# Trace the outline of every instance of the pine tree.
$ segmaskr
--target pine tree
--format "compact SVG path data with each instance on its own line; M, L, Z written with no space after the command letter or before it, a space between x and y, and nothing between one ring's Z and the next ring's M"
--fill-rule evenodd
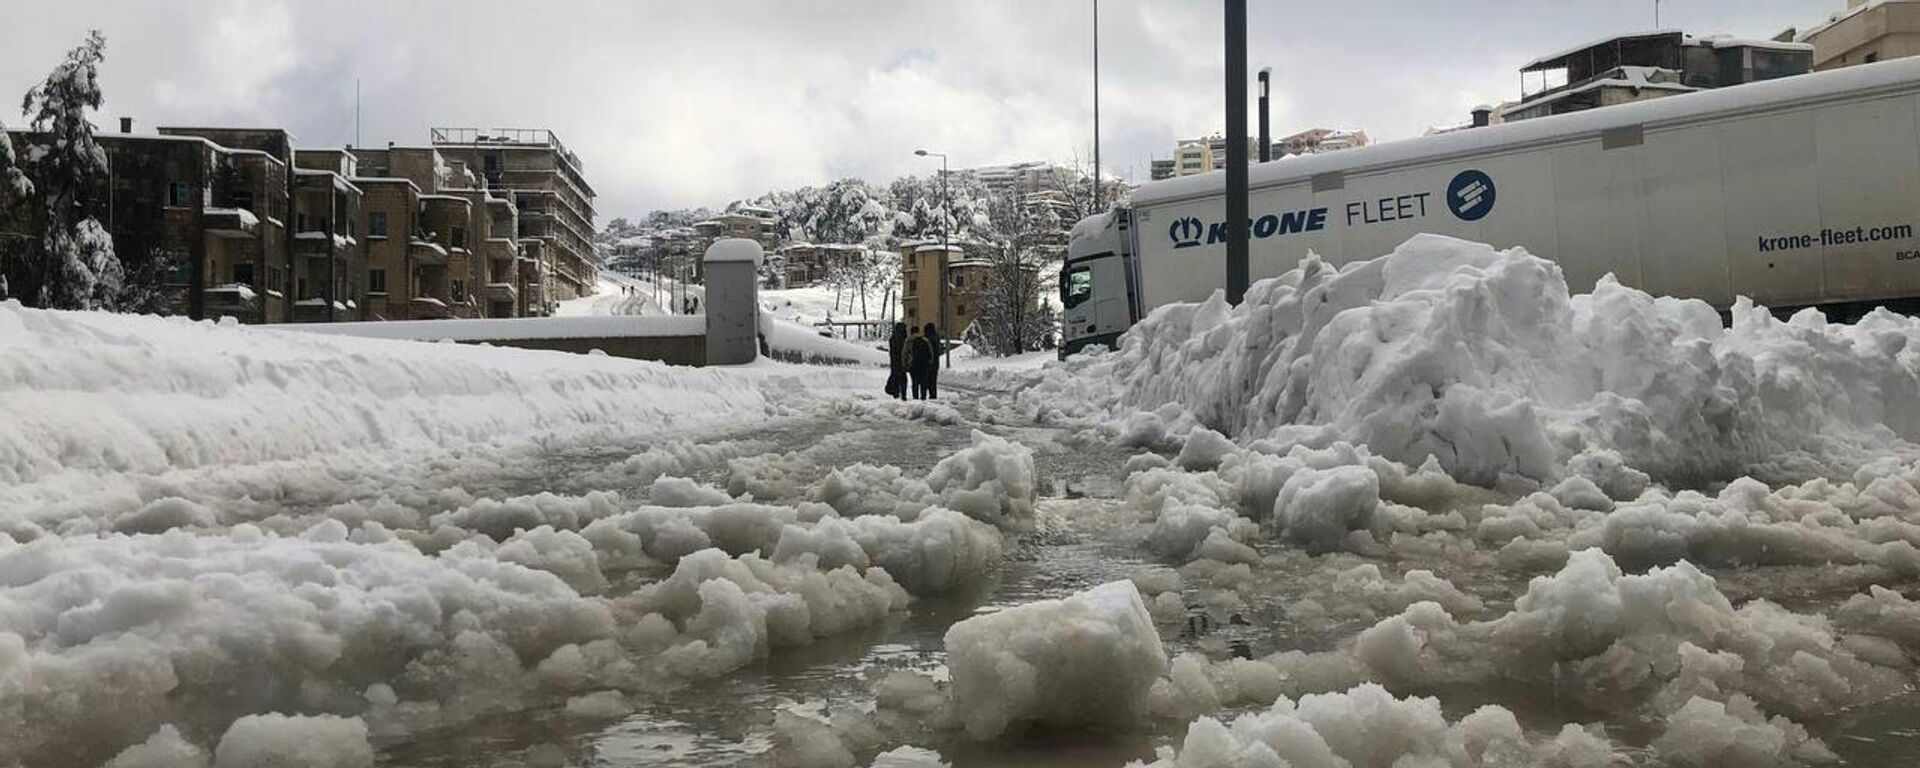
M22 217L22 212L34 192L34 187L28 178L17 166L12 142L3 125L0 125L0 299L9 298L9 276L17 260L24 257L26 221Z
M28 213L30 233L39 237L7 262L8 279L18 297L40 307L72 309L117 309L130 303L145 303L151 298L146 290L124 291L123 271L111 239L93 214L95 190L102 187L108 171L106 154L97 145L85 111L102 105L97 69L104 56L104 37L95 29L43 82L27 93L21 105L35 135L29 139L22 168L32 180L37 206Z

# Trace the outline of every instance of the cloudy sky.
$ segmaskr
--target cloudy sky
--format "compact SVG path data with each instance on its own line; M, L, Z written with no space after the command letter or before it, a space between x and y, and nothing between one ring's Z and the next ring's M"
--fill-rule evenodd
M1091 154L1090 0L521 0L71 0L10 6L0 33L0 103L10 105L93 27L108 36L101 127L133 115L140 131L167 124L283 126L305 147L355 142L355 86L361 88L360 142L425 144L428 126L550 127L584 159L602 219L660 208L706 205L848 175L882 181L930 167L911 153L919 146L950 153L957 167ZM1654 27L1653 0L1359 0L1355 2L1249 0L1250 68L1275 67L1275 134L1318 126L1363 127L1378 141L1416 137L1429 125L1461 122L1470 106L1516 98L1520 63L1591 39ZM1100 4L1103 160L1108 171L1144 180L1151 157L1168 157L1175 139L1222 130L1222 5L1214 0L1103 0ZM1695 33L1769 37L1789 25L1808 25L1845 6L1844 0L1665 0L1660 23Z

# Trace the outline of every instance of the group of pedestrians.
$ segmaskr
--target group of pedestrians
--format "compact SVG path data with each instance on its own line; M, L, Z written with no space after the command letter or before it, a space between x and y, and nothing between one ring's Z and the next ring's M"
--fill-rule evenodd
M885 390L890 396L903 400L908 399L909 391L915 400L938 399L937 388L939 357L944 343L934 324L928 323L922 328L911 329L904 323L896 323L889 341L890 371Z

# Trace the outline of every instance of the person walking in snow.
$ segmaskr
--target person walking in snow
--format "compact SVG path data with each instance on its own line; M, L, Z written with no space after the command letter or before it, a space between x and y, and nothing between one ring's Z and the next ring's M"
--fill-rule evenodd
M910 380L913 399L922 400L927 398L929 370L934 360L931 345L919 329L912 329L905 343L906 349L902 361Z
M924 375L925 382L924 386L926 397L930 399L938 399L937 382L939 373L940 355L943 350L944 341L934 323L927 323L924 328L923 337L926 341L930 351Z
M897 399L906 400L908 395L907 368L903 357L908 338L906 323L895 322L888 343L890 369L885 391L888 395Z

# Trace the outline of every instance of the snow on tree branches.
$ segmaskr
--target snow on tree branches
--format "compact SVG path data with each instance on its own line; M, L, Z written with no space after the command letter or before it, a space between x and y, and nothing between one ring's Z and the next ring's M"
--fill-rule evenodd
M21 101L32 132L23 137L19 166L31 183L8 184L13 193L38 205L19 205L8 208L5 229L27 236L11 238L3 270L12 295L34 306L69 309L120 309L126 302L124 275L109 235L94 216L96 190L103 187L108 174L108 158L96 143L86 111L99 108L103 100L97 72L104 55L104 37L96 30Z

